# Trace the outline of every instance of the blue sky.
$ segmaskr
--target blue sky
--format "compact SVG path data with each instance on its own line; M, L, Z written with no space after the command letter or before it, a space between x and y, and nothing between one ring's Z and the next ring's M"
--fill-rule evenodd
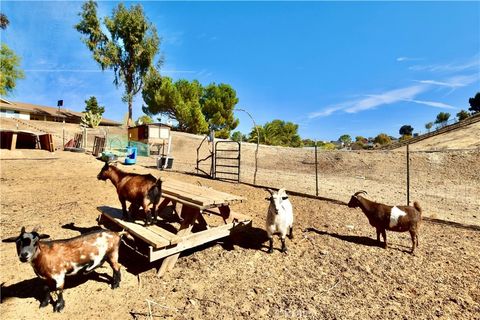
M403 124L413 125L415 132L425 131L424 124L434 120L439 112L450 112L452 119L460 109L468 109L468 99L480 90L480 2L176 2L142 1L146 16L155 25L162 39L160 50L166 60L160 72L175 79L197 79L205 85L212 82L230 84L237 92L239 99L238 107L250 112L258 124L277 119L298 123L301 137L323 140L335 140L342 135L373 137L382 132L396 137ZM11 100L53 106L61 98L69 109L83 112L86 99L94 95L106 109L105 118L122 121L128 108L121 100L123 89L113 87L113 72L101 72L74 27L83 2L65 1L1 1L1 10L11 20L8 29L1 32L1 41L11 47L22 59L21 67L27 78L18 82L15 92L7 98ZM99 17L110 15L119 2L99 1ZM244 133L250 132L253 123L244 113L235 112L241 123L237 129ZM134 101L134 120L141 115L142 100L140 93ZM124 2L127 6L137 2Z

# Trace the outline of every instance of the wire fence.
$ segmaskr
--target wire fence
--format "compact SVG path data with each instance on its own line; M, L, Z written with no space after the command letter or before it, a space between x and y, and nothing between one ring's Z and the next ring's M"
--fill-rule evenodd
M274 148L260 147L256 182L252 181L254 168L251 158L252 149L242 146L242 174L239 181L258 185L279 188L284 187L288 190L340 201L347 202L353 193L360 190L366 190L372 200L392 205L412 205L414 201L418 201L422 207L426 216L472 224L480 224L480 153L480 149L468 149L444 151L417 150L409 152L408 157L406 147L393 151L317 151L310 149Z

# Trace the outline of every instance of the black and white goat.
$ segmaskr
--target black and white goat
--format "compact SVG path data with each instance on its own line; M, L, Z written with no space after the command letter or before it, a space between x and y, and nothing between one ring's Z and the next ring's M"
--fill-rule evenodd
M273 235L278 233L280 236L282 244L281 252L286 252L287 250L285 243L285 238L288 232L289 239L293 239L293 208L284 188L282 188L277 192L267 189L271 196L265 199L270 201L266 222L266 229L269 239L269 248L268 253L273 253Z
M415 249L418 244L418 233L421 220L421 216L422 210L418 202L414 202L414 206L391 206L371 201L359 195L362 193L368 194L366 191L360 191L352 195L347 207L354 208L360 208L367 217L371 226L376 227L377 235L377 240L380 244L380 234L382 234L384 241L384 248L387 248L386 230L401 232L409 231L411 236L412 244L411 254L413 254Z
M45 292L44 298L41 302L40 307L46 307L52 300L50 292L55 291L58 293L58 298L54 306L54 311L59 312L64 308L65 304L63 297L63 292L65 276L70 275L74 275L80 272L87 273L99 266L106 260L113 269L113 276L112 289L118 288L121 279L120 266L118 262L118 256L120 240L122 233L118 233L105 230L101 230L78 236L74 238L62 240L46 241L40 241L49 237L48 235L38 234L35 230L31 232L26 232L23 226L19 236L5 239L1 242L16 242L17 252L19 258L21 262L29 262L32 266L36 275L45 280L46 284L44 288Z

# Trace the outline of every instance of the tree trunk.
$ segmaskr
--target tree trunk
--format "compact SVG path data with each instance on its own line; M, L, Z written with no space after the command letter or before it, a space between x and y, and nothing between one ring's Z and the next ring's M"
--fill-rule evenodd
M131 127L134 126L133 120L132 117L132 106L133 102L131 97L129 97L128 102L128 114L127 127Z

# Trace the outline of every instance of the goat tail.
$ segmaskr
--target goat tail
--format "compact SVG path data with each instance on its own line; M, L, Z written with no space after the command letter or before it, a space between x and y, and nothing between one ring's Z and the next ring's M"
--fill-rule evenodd
M422 209L420 205L416 200L413 205L414 207L420 214L421 216L422 210Z

